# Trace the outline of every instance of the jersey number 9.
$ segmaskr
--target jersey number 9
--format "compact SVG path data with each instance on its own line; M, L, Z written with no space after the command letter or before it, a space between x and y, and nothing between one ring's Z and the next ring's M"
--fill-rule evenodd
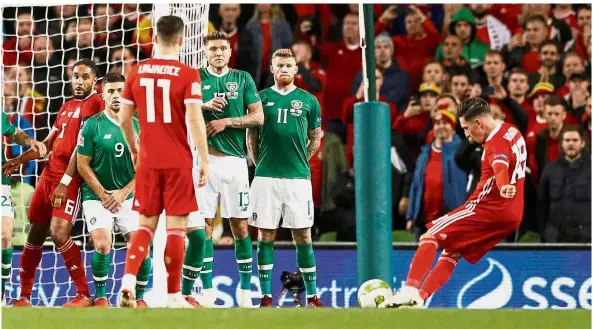
M114 147L116 152L116 158L121 157L123 155L125 148L123 143L119 142L117 143L116 143Z

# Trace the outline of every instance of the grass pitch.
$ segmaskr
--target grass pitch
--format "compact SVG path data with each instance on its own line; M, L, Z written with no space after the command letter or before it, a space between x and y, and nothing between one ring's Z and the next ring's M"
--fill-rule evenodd
M373 328L440 329L458 329L467 328L478 329L574 329L591 328L591 312L587 310L476 310L441 309L418 310L338 309L203 309L199 310L187 309L80 309L38 308L28 309L2 308L2 329L27 329L31 328L64 329L74 328L81 329L105 329L202 328L214 329L221 328L248 328L259 329L292 328L306 329L311 328L369 329Z

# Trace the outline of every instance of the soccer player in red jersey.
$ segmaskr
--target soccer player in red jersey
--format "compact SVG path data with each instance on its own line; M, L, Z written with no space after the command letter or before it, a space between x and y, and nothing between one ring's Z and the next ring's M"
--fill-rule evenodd
M461 103L458 112L461 125L468 137L484 145L481 166L481 176L476 189L464 205L431 222L427 233L421 236L418 249L412 260L405 286L394 296L387 299L380 307L409 307L420 308L429 297L448 281L458 261L462 257L472 264L477 262L498 243L515 231L521 223L524 203L523 197L527 154L525 141L518 129L513 125L496 121L493 117L488 103L478 98L472 98ZM429 272L438 248L444 249L435 267Z
M103 110L104 102L95 90L97 79L97 67L91 59L82 59L73 65L72 87L74 99L67 102L61 107L55 122L48 136L43 142L52 151L47 165L43 171L30 202L28 217L31 223L30 231L20 261L21 296L13 305L20 307L31 307L30 301L36 270L41 260L43 243L49 234L62 256L67 269L76 286L77 296L63 307L85 307L94 305L90 297L80 250L71 238L72 221L76 218L79 207L79 187L82 181L76 170L77 166L75 149L80 131L86 119ZM40 153L31 149L4 165L5 175L9 175L17 167L31 160L40 158Z
M198 71L178 61L183 38L184 24L180 17L170 15L161 17L157 23L157 34L158 54L135 67L128 76L121 101L124 105L119 118L123 133L136 166L136 182L134 208L140 215L140 227L132 235L126 258L125 270L120 293L122 307L135 307L135 295L136 276L142 262L146 256L160 216L164 209L167 217L167 239L165 251L165 263L167 271L168 307L191 307L181 295L181 278L184 253L184 238L189 213L198 210L192 174L193 159L187 136L188 130L195 142L201 161L199 187L208 183L209 167L205 125L201 110L202 98L200 77ZM131 118L137 108L140 125L140 146L135 136Z

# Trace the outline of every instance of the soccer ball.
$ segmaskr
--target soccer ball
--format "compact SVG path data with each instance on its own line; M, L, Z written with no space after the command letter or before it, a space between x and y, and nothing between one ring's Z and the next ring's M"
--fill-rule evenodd
M393 295L390 285L384 281L377 279L372 279L363 283L360 287L357 294L359 305L363 308L376 308L389 297Z

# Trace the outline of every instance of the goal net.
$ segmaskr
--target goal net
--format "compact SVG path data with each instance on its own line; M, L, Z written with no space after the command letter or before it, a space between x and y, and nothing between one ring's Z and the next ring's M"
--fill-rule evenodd
M208 4L87 4L75 5L0 7L3 23L1 29L3 43L1 76L2 80L2 109L8 116L11 123L38 140L43 140L48 134L62 104L70 99L72 93L70 85L73 63L82 58L91 58L97 63L100 77L109 72L120 72L126 76L133 65L149 58L156 50L153 44L156 21L163 15L173 14L182 17L186 25L184 44L180 58L186 64L199 68L205 61L202 49L202 39L207 32L208 20ZM28 204L39 177L48 160L43 159L22 166L12 180L12 200L15 210L13 242L15 247L11 277L6 289L7 304L20 295L19 270L20 258L29 227L27 216ZM38 268L31 303L40 306L60 306L75 296L76 291L57 249L49 239L45 244L41 264ZM111 256L111 266L107 287L110 304L115 304L124 266L126 242L116 231ZM80 210L72 231L73 240L83 249L85 267L89 286L93 295L94 289L91 267L93 244ZM8 158L16 157L27 149L14 144L3 143ZM155 281L162 279L155 264ZM155 241L156 248L160 248L159 241ZM96 89L101 90L100 79Z

